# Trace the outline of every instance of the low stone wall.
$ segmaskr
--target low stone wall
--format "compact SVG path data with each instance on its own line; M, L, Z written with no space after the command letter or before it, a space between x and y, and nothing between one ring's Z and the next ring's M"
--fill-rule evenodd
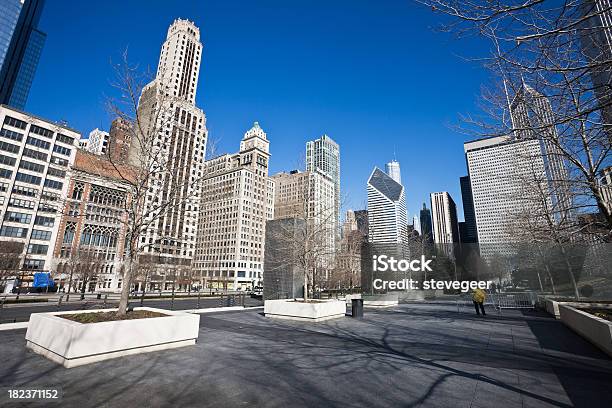
M560 319L564 324L612 357L612 322L603 319L565 304L559 305Z

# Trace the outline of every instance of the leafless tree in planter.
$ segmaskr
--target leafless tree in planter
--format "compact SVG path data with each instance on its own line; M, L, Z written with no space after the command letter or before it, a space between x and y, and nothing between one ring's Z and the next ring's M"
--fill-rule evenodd
M5 286L8 279L17 275L20 268L24 246L24 242L14 241L0 241L0 294Z
M168 150L167 134L175 138L173 125L178 111L178 102L165 92L165 84L155 81L145 85L149 77L140 73L138 68L129 64L125 53L122 62L116 66L117 81L113 85L121 96L118 100L108 101L109 112L115 117L119 117L129 125L125 127L131 143L126 166L114 159L112 152L108 157L120 179L130 187L130 199L126 201L125 210L127 215L125 223L126 231L123 285L118 310L119 315L126 313L131 283L138 266L138 256L150 247L156 252L164 243L164 236L156 242L143 242L144 237L149 229L161 230L157 224L168 215L173 215L199 204L199 194L202 174L186 173L192 171L191 164L192 158L184 152ZM178 265L169 265L166 273L176 274L172 269ZM158 78L163 78L163 74L158 74ZM144 211L146 202L148 210ZM153 194L154 189L160 192ZM180 173L185 177L177 177Z
M365 238L360 231L355 230L346 232L347 235L343 236L340 241L340 245L337 252L335 266L330 278L329 286L339 289L351 289L361 284L361 254L362 248Z
M100 273L100 269L104 263L103 255L97 253L93 250L84 246L77 246L60 265L58 271L61 270L62 274L68 274L68 279L67 286L68 286L67 297L69 300L70 292L78 289L82 300L87 289L87 285L97 278Z
M282 225L273 240L283 248L278 248L279 253L287 254L286 264L289 268L296 266L299 270L304 271L304 298L307 302L311 290L315 294L316 290L327 284L327 280L334 267L336 251L334 241L336 237L335 205L334 200L327 200L328 205L316 201L321 197L314 197L311 183L315 183L314 179L319 174L299 173L304 176L304 182L297 185L299 198L284 206L279 214L275 214L275 219L284 218L292 218L299 221L300 227L296 229L293 223L287 224L291 228L286 230ZM275 205L275 213L280 208L277 201Z
M485 117L465 116L463 130L481 137L504 135L520 138L537 137L555 148L553 154L564 161L567 166L567 181L573 193L573 197L584 212L596 210L602 214L603 221L599 225L603 239L610 241L612 228L612 208L604 201L601 171L611 163L612 133L612 52L609 21L612 12L608 3L598 0L570 0L562 2L534 0L524 1L505 0L494 2L482 0L416 0L438 12L451 16L452 23L444 27L462 36L475 34L490 42L492 53L479 59L497 78L496 86L484 90L482 99ZM526 104L525 113L532 118L527 126L514 120L510 106L512 98L520 93L525 84L549 100L552 113L548 118L539 117L539 101L534 99ZM551 125L557 132L550 132Z

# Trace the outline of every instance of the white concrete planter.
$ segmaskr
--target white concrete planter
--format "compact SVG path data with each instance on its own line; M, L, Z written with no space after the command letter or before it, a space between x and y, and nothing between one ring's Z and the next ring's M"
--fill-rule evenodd
M545 305L546 311L557 319L561 318L560 317L559 310L559 304L560 302L555 301L551 299L546 299L545 301Z
M609 304L590 302L592 303L586 302L562 301L558 301L551 299L545 299L545 305L546 311L557 319L561 318L560 317L560 305L565 305L576 308L607 308L611 306Z
M26 347L68 368L123 356L180 347L195 344L198 337L200 316L177 311L171 311L146 307L135 308L135 310L146 310L162 313L168 316L161 317L82 324L58 316L65 314L90 313L105 311L112 311L117 309L105 309L48 313L35 313L31 315L26 336Z
M561 304L559 307L560 317L562 322L574 331L601 349L610 356L612 357L612 322L599 318L588 313L574 308L570 306Z
M388 307L397 306L399 303L399 295L396 293L386 293L388 294L365 295L363 297L364 303L364 307Z
M306 303L289 299L280 299L278 300L266 300L264 303L264 312L266 317L295 320L310 321L317 322L337 318L344 317L346 313L346 305L345 301L339 300L326 300Z

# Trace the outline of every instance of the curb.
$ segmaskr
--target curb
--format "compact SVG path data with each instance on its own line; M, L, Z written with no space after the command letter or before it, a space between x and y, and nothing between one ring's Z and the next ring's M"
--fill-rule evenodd
M0 331L5 331L12 330L23 329L28 327L29 322L18 322L16 323L10 323L0 324Z

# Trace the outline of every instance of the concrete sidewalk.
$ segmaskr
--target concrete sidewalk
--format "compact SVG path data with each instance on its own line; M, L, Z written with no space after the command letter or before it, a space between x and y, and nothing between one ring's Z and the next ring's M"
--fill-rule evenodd
M61 386L63 390L62 406L97 407L153 406L268 407L497 407L612 407L612 360L554 319L534 312L504 311L504 316L477 317L470 313L458 313L456 306L430 303L401 305L392 309L367 311L364 320L345 318L315 324L267 319L258 311L209 313L201 316L200 340L195 346L122 358L67 370L24 349L24 330L0 332L0 355L4 356L0 370L0 387L20 386L37 387Z

